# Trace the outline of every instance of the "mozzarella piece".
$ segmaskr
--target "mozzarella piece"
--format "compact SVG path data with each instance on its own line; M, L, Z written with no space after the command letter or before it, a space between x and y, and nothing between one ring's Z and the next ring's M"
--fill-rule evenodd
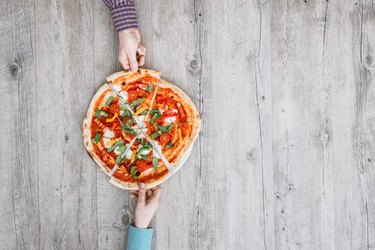
M163 120L167 123L170 124L176 121L176 116L171 116L173 117L167 117Z
M160 153L162 153L162 148L160 144L156 141L153 141L153 142ZM153 149L153 157L155 157L160 158L160 157L156 151L157 150Z
M115 137L114 136L114 132L110 130L110 129L106 127L105 129L104 127L104 137L111 138Z
M131 159L133 152L130 148L126 154L126 158L128 159Z
M171 110L175 113L178 113L178 110L177 109L173 109Z
M120 91L119 94L123 99L123 101L127 101L128 97L128 92L124 91Z
M104 136L103 141L105 148L109 148L112 146L107 144L113 139L105 137Z
M145 175L149 174L155 170L152 168L150 168L146 170L141 174Z

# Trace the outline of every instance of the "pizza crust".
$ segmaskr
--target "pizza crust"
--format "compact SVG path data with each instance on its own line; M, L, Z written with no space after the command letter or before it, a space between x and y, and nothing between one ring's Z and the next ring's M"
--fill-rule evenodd
M139 69L139 70L135 72L129 71L123 71L117 72L111 75L106 78L107 82L113 84L111 83L116 83L116 79L123 77L123 79L126 83L130 83L136 81L136 80L144 77L148 74L151 75L151 76L159 79L161 74L161 73L154 70L144 69Z
M188 157L192 149L193 145L199 134L201 123L199 112L193 102L181 89L169 82L162 79L160 79L159 86L166 88L170 88L181 97L182 105L190 107L192 112L190 119L193 120L192 130L190 135L179 154L171 164L175 167L171 173L170 171L157 180L155 180L145 183L147 189L157 186L165 181L180 169ZM91 102L86 116L83 122L83 134L84 144L90 156L97 164L102 171L109 176L111 169L106 166L105 164L95 152L91 140L91 129L90 131L91 120L95 111L95 105L97 101L104 92L111 88L105 83L95 94ZM130 83L149 74L153 77L160 78L160 73L153 70L142 69L137 72L127 72L123 71L115 73L107 77L106 80L110 83L114 83L114 81L120 77L124 77L123 79L126 83ZM139 187L138 183L132 182L126 182L118 179L112 176L109 182L120 188L130 190L138 190Z

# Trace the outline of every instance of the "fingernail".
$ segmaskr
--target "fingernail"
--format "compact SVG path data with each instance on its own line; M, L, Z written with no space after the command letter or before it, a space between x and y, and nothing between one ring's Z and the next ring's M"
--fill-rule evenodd
M140 188L143 188L141 189L145 188L145 184L143 183L141 183L140 186Z

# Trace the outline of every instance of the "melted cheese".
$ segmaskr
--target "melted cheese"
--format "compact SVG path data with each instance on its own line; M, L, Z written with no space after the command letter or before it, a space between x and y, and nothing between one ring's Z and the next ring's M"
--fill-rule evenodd
M170 124L176 121L176 116L171 116L173 117L167 117L163 120L167 123Z
M115 136L113 130L112 132L109 128L105 127L107 128L104 128L104 137L111 138L113 138Z

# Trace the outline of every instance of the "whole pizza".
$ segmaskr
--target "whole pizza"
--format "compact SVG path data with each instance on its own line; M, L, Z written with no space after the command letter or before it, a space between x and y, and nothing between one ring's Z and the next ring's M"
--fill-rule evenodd
M160 78L160 72L144 69L134 72L118 72L107 77L107 82L97 92L92 100L83 123L83 132L84 144L88 152L100 169L111 177L110 182L123 189L138 189L138 183L145 183L146 188L154 187L167 179L179 169L187 158L195 141L198 136L200 128L200 119L199 112L190 98L178 87Z

